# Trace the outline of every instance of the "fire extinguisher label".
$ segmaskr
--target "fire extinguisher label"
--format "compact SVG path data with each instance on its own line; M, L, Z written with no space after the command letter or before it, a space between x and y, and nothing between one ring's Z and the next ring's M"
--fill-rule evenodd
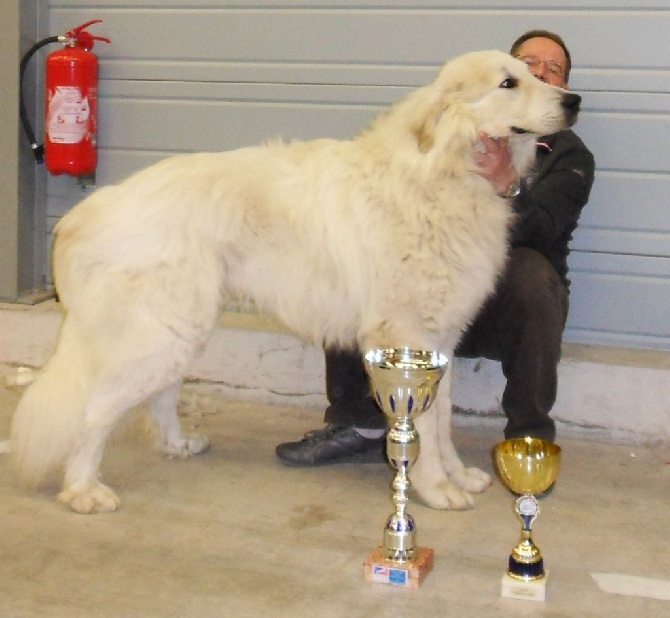
M73 144L81 142L87 135L89 128L90 106L88 97L83 96L79 88L72 86L57 86L50 95L47 113L47 127L48 139L54 143Z

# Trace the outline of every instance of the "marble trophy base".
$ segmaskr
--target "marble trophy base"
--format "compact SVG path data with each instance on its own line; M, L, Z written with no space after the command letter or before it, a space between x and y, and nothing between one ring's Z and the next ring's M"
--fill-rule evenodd
M507 598L538 601L544 602L546 599L546 586L549 573L547 570L542 578L527 581L515 578L506 573L503 575L501 583L501 596Z
M386 584L414 589L418 588L433 567L433 549L424 547L416 547L416 555L411 561L399 562L385 558L382 547L378 547L370 553L364 563L364 575L366 581Z

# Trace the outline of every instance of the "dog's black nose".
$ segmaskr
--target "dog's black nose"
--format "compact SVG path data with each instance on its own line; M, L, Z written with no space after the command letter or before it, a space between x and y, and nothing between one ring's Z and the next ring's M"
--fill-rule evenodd
M571 127L577 120L577 118L580 110L581 96L571 93L564 93L561 103L564 110L565 119Z
M563 97L561 104L567 110L575 113L579 111L581 100L581 96L571 93L565 93Z

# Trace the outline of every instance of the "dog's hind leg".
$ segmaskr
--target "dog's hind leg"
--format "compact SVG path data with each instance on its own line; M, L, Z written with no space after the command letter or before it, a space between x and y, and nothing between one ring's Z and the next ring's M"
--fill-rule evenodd
M207 449L210 444L208 437L201 434L192 434L188 435L184 433L177 413L177 404L178 396L181 385L181 381L153 395L147 402L149 412L156 425L158 434L157 439L157 448L168 457L185 458L191 455L197 454Z
M98 389L88 403L82 429L67 462L62 490L57 499L78 513L110 512L116 510L120 504L120 500L114 491L99 480L98 471L107 438L115 425L130 407L141 400L129 400L125 397L116 395L123 392L124 385L118 384L102 389Z
M82 426L67 460L63 488L57 499L79 513L106 512L116 510L120 503L118 496L97 477L106 441L118 421L133 407L160 393L157 399L174 397L178 377L175 373L178 365L175 361L177 355L183 361L184 355L176 354L169 338L153 348L152 354L146 352L140 357L127 356L121 360L116 356L117 350L110 350L109 360L117 358L119 365L110 362L95 379L90 389L91 393L86 405ZM128 353L127 342L121 347Z

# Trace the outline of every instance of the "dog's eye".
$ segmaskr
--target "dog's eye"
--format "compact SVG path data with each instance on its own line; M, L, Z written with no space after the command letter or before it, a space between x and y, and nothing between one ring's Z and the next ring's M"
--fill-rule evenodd
M510 89L515 88L518 86L518 79L517 79L513 77L509 77L502 82L499 87L502 88L506 88Z

